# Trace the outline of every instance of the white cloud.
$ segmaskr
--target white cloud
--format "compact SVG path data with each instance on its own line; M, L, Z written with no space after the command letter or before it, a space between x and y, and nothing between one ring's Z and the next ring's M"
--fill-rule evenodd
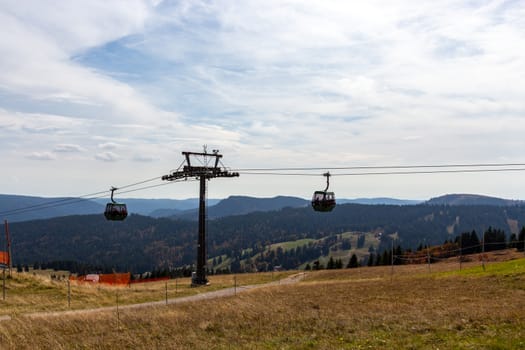
M359 165L467 162L493 162L499 159L521 160L525 83L524 79L525 7L519 2L488 1L480 3L451 0L444 2L410 0L355 2L327 1L310 2L286 1L245 2L222 0L214 2L147 2L135 1L54 3L6 1L0 5L0 19L5 35L0 36L0 151L4 158L52 148L56 164L66 156L89 168L98 160L105 161L104 174L137 174L137 163L152 162L170 168L179 161L181 150L201 150L203 143L220 149L232 163L265 166ZM346 184L350 194L359 189L378 190L377 179L365 179L358 189ZM408 191L417 197L416 187L394 178L400 186L391 186L390 191ZM288 191L307 180L299 179L278 190ZM235 187L263 192L264 186ZM92 150L99 153L90 159L83 154Z
M133 157L133 161L147 163L157 161L160 159L157 157L148 156L142 155L136 155Z
M116 143L112 142L108 142L106 143L100 144L99 143L98 148L106 150L114 150L120 147L120 145Z
M36 160L40 160L44 161L55 160L56 158L57 157L53 154L49 152L34 152L26 156L27 159Z
M78 145L72 144L59 144L54 147L53 151L55 152L62 153L76 153L85 152L84 148Z
M95 155L95 159L106 162L114 162L119 160L120 158L118 155L112 152L106 151L108 152L104 152L98 153Z

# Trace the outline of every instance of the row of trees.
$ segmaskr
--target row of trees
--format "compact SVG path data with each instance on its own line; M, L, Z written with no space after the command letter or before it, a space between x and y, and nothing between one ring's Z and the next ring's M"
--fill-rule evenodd
M462 233L453 240L447 240L440 246L429 247L420 245L415 252L410 249L403 250L399 245L392 250L383 250L382 253L374 254L373 252L368 256L367 266L388 265L392 264L397 265L411 263L416 263L433 262L442 258L500 250L510 248L515 248L519 251L525 251L525 227L522 228L518 235L512 233L508 240L504 230L489 227L480 238L475 230Z
M346 264L346 268L352 268L364 265L370 266L391 265L391 264L398 265L412 263L419 263L434 262L442 258L500 250L508 248L515 248L519 251L525 251L525 227L522 228L518 235L512 233L508 240L504 230L489 227L480 238L475 230L469 232L465 232L459 235L452 241L446 240L442 245L431 247L420 245L414 252L411 248L403 249L399 244L392 249L384 249L376 254L373 249L370 249L370 254L359 262L354 253ZM333 269L339 269L344 267L342 259L334 259L331 256L325 268L317 259L311 266L308 262L305 268L306 270Z
M384 234L377 251L370 247L369 254L359 260L355 254L348 259L334 259L331 255L332 251L342 250L346 251L352 248L351 240L343 236L334 234L326 236L322 239L289 249L285 249L281 246L270 250L263 248L263 244L255 244L247 249L232 250L226 255L216 257L210 267L209 274L216 274L261 271L270 271L278 266L284 269L295 269L303 265L307 269L326 269L351 268L364 265L373 266L397 264L420 263L427 262L430 257L434 261L440 258L477 253L508 248L516 248L523 252L525 248L525 227L517 234L511 234L508 238L504 230L490 227L480 235L474 230L462 233L451 240L446 240L441 246L425 247L421 245L414 251L410 248L403 249L400 245L395 246L392 252L392 240ZM32 268L39 269L46 269L63 270L78 274L99 273L110 273L114 270L121 271L128 270L124 267L87 264L69 260L59 260L45 263L35 262ZM190 264L182 267L174 268L159 267L149 270L148 277L175 277L190 276L192 269ZM362 248L365 243L365 234L360 234L357 240L357 248ZM30 266L18 264L17 269L21 271L28 271ZM321 263L319 258L324 256L329 257L325 264ZM228 266L223 265L223 259L230 259Z

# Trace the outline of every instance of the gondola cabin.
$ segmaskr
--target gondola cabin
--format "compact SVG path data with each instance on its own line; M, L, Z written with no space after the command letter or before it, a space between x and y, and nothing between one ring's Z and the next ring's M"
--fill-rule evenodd
M116 203L107 203L105 210L104 215L107 220L115 221L119 221L124 220L127 216L127 209L126 204Z
M104 215L107 220L116 221L120 221L124 220L127 216L128 213L127 210L126 204L118 203L113 199L114 192L118 189L112 186L111 191L111 202L107 204L105 210Z
M312 198L312 206L315 211L324 212L328 212L334 209L336 205L335 196L334 192L320 191L315 191Z

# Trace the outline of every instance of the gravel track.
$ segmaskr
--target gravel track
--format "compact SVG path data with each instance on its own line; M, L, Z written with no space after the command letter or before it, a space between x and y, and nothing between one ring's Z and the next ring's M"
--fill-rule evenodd
M60 311L54 311L38 312L21 314L20 317L39 318L56 317L112 311L121 310L159 306L169 304L178 304L197 301L221 298L231 296L251 290L273 286L297 283L305 277L306 273L299 273L280 280L262 284L241 286L222 289L215 291L207 292L195 295L159 301L135 304L104 307L87 309ZM0 321L6 321L11 320L11 316L0 316Z

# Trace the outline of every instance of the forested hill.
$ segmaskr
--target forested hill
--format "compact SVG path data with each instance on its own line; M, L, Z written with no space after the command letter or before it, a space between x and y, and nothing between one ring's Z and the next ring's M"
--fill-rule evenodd
M501 206L507 206L524 205L525 202L520 200L512 200L480 195L470 194L449 194L438 197L432 198L424 204L435 205L478 205Z
M271 198L257 198L245 196L231 196L208 208L207 213L208 218L212 219L236 215L241 215L256 212L276 211L286 207L290 207L294 208L301 207L306 207L310 205L310 201L301 198L285 196L279 196ZM193 220L198 220L198 209L193 209L174 215L175 218Z
M414 248L424 241L429 244L439 244L463 232L475 230L480 234L490 226L504 230L509 237L511 231L515 233L525 224L525 206L506 207L484 206L435 206L423 205L407 206L346 204L337 206L332 213L318 213L309 208L286 208L279 211L254 213L211 220L208 224L208 256L235 256L248 247L255 255L270 244L307 238L318 239L349 231L384 233L382 243L389 247L388 234L397 233L401 246ZM14 263L27 263L63 260L72 260L115 267L120 270L144 271L161 266L180 266L195 262L197 225L194 221L162 219L132 215L122 222L107 222L102 215L84 215L17 223L11 225Z

